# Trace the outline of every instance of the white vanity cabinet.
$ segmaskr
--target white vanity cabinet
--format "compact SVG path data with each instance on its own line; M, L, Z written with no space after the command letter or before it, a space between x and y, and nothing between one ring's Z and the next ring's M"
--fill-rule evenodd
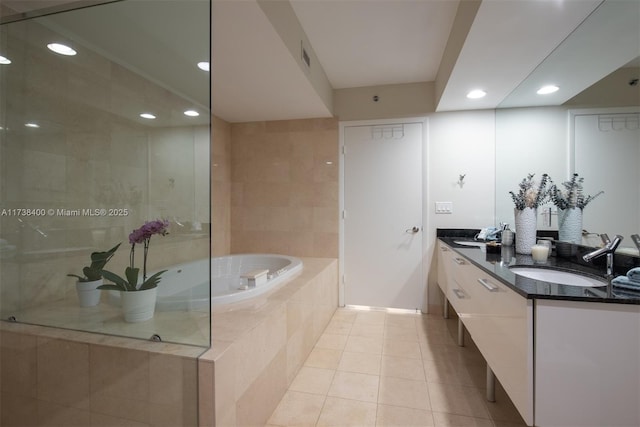
M437 281L438 285L445 296L447 295L448 284L451 279L452 259L454 253L449 246L439 241L438 244L438 256L437 267Z
M452 305L489 366L501 383L525 421L531 426L533 420L533 308L532 301L522 297L502 283L494 279L461 256L454 256L452 290L449 296Z
M640 426L640 305L628 304L598 303L582 301L536 300L536 335L535 358L536 365L535 408L535 423L539 426L621 427Z
M468 296L458 284L456 280L456 274L459 274L459 267L469 263L464 258L459 255L444 243L439 242L438 248L439 248L437 268L438 269L437 282L445 297L444 306L445 317L447 317L447 301L450 303L458 314L462 313L468 303Z
M619 427L640 426L640 305L537 298L526 298L469 261L465 257L450 249L438 262L450 262L446 296L493 372L528 425L542 426ZM446 271L446 265L438 266L438 270Z

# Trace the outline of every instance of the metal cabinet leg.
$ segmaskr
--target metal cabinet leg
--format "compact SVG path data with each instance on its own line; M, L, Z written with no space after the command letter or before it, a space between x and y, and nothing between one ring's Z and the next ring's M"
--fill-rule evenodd
M443 309L443 315L444 319L448 319L449 317L449 306L447 298L445 296L444 300Z
M466 345L464 343L464 326L461 319L459 317L458 320L458 325L457 342L458 346L464 347L462 346Z
M486 397L487 401L491 402L495 402L495 376L487 362L486 367Z

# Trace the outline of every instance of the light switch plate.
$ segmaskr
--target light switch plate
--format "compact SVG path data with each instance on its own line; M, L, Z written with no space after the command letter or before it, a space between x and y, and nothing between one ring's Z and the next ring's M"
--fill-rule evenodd
M436 214L451 214L452 212L452 202L436 202L436 206L435 211Z

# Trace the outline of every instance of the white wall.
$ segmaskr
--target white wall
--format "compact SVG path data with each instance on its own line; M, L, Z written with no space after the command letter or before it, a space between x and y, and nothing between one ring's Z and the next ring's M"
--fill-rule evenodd
M429 195L425 199L424 211L427 217L427 224L425 236L429 248L425 262L431 266L428 283L428 306L441 305L442 298L436 284L436 273L434 251L437 228L479 228L495 224L495 110L479 110L474 111L436 113L429 116L429 126L427 146L427 173L425 186ZM435 201L448 201L453 203L453 210L451 214L435 214ZM461 174L465 175L463 187L457 183Z

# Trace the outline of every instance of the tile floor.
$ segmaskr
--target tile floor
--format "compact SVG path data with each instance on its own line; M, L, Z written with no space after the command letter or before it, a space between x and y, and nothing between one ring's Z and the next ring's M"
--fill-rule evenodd
M484 398L485 362L471 340L467 338L467 345L461 348L456 345L457 318L446 320L440 316L356 310L352 308L339 308L269 420L267 426L453 426L506 427L526 425L500 385L496 385L496 403L490 403Z

